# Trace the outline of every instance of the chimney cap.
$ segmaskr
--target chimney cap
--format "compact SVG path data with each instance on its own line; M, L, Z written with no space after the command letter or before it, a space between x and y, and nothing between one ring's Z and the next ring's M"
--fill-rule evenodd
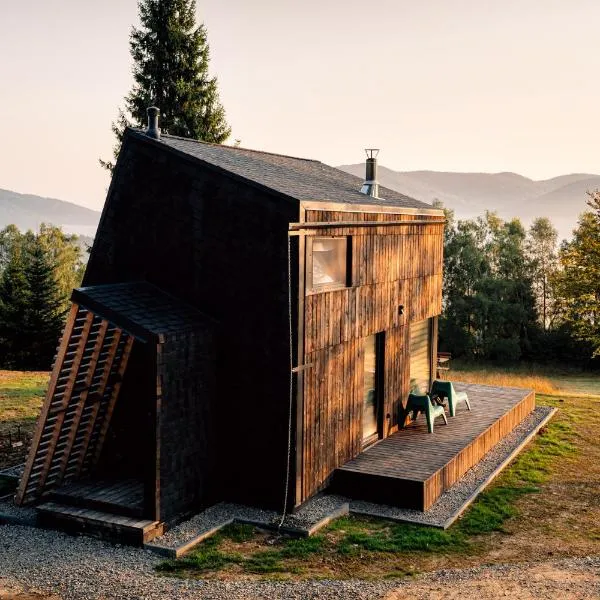
M148 127L145 133L149 137L156 139L160 139L160 130L158 126L158 122L160 111L158 107L152 106L147 108L148 120Z
M379 153L380 149L378 148L365 148L365 152L367 156L367 158L372 159L376 159Z

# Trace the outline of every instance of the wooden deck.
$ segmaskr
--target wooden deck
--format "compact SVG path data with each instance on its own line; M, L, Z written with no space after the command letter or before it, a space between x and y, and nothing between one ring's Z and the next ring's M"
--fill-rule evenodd
M354 498L421 510L427 510L445 490L453 485L497 443L515 428L535 407L535 393L528 390L469 384L456 384L455 389L467 391L473 411L468 411L464 404L458 405L456 417L449 417L447 427L441 418L436 419L433 435L428 433L424 415L420 415L416 422L377 443L335 471L331 487L332 491Z
M120 480L108 480L100 479L75 482L65 485L51 492L48 496L52 501L70 505L94 509L132 517L144 517L144 490L142 482L134 479Z
M115 542L140 546L160 535L164 532L164 524L150 519L142 519L113 514L86 508L66 505L53 502L45 502L36 507L38 514L38 522L40 526L64 531L75 534L83 533L90 536Z
M163 523L148 519L144 513L144 491L142 482L134 479L116 480L97 479L70 483L52 491L44 496L45 502L37 506L39 522L42 526L59 529L74 533L80 533L122 543L140 545L162 534L164 527Z

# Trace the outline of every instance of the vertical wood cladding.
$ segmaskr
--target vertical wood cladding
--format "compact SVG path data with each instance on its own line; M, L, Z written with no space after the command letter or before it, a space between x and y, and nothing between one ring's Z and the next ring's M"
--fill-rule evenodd
M361 452L361 417L363 393L363 338L382 331L386 333L382 436L386 437L398 424L399 409L406 400L409 390L409 344L410 324L438 315L441 311L443 247L443 217L410 216L385 213L356 213L308 210L305 216L307 222L358 221L382 221L382 226L366 227L328 227L317 230L319 236L352 236L352 287L325 292L309 293L305 297L304 324L305 363L313 365L304 374L304 424L302 428L303 457L301 502L323 487L334 470ZM430 220L432 223L408 225L385 225L386 221L400 220ZM403 314L399 313L399 305L403 305Z

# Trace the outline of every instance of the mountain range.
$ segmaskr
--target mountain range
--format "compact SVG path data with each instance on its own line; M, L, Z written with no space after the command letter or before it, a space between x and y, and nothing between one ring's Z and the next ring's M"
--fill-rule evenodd
M457 219L466 219L483 215L486 210L495 211L504 219L519 217L527 227L535 217L549 217L559 233L559 239L570 238L579 216L586 208L587 190L592 191L600 188L600 175L590 174L568 174L545 180L536 181L515 173L463 173L428 171L400 172L379 165L378 181L382 185L428 203L438 200L446 207L454 210ZM343 165L338 168L364 179L365 171L364 164Z
M62 227L65 232L94 237L100 217L100 212L72 203L56 199L37 196L30 194L22 194L0 188L0 229L10 224L16 224L23 232L29 229L38 230L40 223L50 223Z
M558 231L561 239L570 238L580 213L586 209L586 191L600 189L600 175L590 174L568 174L545 180L536 181L514 173L465 173L426 171L400 172L379 165L378 176L380 184L428 203L438 200L446 207L454 210L457 219L473 218L484 214L485 210L496 211L504 220L519 216L527 227L535 217L542 216L549 217ZM0 229L14 222L21 230L36 229L43 222L61 226L67 233L75 233L87 237L94 237L101 213L70 202L0 189ZM365 170L364 163L338 166L338 168L364 179Z

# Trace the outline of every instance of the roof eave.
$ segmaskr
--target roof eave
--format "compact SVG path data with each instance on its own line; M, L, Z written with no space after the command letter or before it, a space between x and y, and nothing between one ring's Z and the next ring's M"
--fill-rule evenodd
M361 204L337 202L326 199L318 200L313 199L309 200L300 200L300 208L306 210L331 210L341 212L358 212L381 213L387 213L403 215L426 216L445 217L444 210L434 208L416 207L406 207L390 204L381 204L369 203Z

